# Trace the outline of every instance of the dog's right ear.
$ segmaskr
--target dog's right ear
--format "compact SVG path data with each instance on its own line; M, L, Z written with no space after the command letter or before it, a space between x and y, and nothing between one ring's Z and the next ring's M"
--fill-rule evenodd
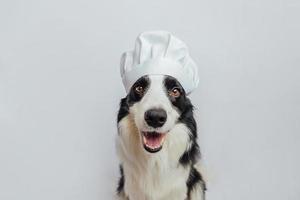
M127 101L127 97L123 98L122 98L120 102L120 106L118 114L117 120L118 124L123 118L129 114L129 106Z

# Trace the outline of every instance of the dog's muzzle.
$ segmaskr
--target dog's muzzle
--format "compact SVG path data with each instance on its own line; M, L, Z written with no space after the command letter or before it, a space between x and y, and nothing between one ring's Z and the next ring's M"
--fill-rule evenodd
M151 153L155 153L161 150L166 136L166 133L150 132L142 132L142 139L143 145L146 151L150 152Z

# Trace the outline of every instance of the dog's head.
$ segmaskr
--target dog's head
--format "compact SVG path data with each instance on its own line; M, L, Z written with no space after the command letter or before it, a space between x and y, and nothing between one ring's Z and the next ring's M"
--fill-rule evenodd
M146 151L153 153L160 151L163 147L164 142L167 135L178 123L185 123L190 128L192 132L195 132L196 127L192 115L192 106L189 99L187 98L184 90L180 83L174 78L170 76L160 75L148 75L142 77L135 82L127 96L121 101L121 107L119 112L118 121L128 114L132 116L133 121L141 137L141 142Z

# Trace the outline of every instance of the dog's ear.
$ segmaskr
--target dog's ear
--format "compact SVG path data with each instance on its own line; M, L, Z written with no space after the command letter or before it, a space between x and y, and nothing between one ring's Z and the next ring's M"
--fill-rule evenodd
M120 102L120 107L118 113L117 120L118 124L123 118L129 114L129 106L127 101L127 97L123 98L122 98Z

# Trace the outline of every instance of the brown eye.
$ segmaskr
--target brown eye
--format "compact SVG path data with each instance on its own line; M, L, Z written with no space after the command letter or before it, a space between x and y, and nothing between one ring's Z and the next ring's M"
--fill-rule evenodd
M141 95L142 93L143 95L144 89L142 86L137 86L136 88L135 86L135 91L136 93Z
M176 98L180 96L181 94L178 88L173 88L169 93L169 95Z

